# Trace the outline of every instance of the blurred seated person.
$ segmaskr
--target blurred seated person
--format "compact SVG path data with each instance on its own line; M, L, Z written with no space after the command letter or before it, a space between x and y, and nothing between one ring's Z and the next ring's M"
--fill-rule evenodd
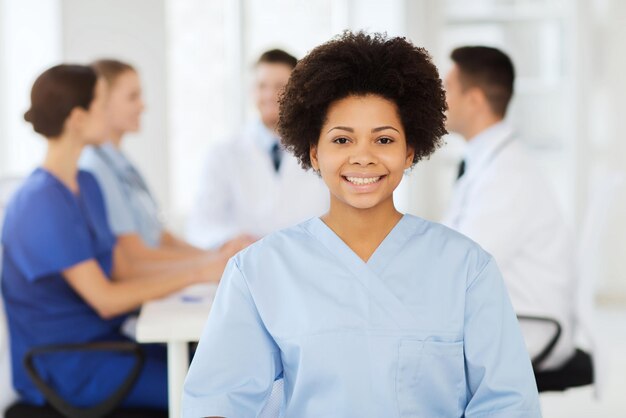
M117 242L124 254L134 261L159 260L188 260L212 255L185 242L166 230L161 219L159 208L143 177L122 150L123 141L127 133L137 132L140 128L140 118L144 108L140 79L138 73L130 64L110 59L101 59L91 65L98 75L106 81L108 99L105 105L106 121L106 141L101 144L86 146L79 163L80 167L94 175L102 191L106 205L110 227L117 238ZM228 245L242 247L252 242L245 237L240 237L235 241Z
M278 100L297 62L296 58L282 50L274 49L261 54L254 68L253 99L259 114L259 119L230 141L218 144L209 153L200 182L200 190L188 223L187 236L190 242L204 248L219 246L228 240L241 234L262 237L275 230L287 227L323 213L328 209L329 199L321 179L310 170L302 170L296 158L284 150L276 130L279 116Z
M84 146L103 143L106 131L105 118L106 84L89 66L59 65L47 70L36 79L31 92L31 107L24 116L36 131L47 139L47 151L44 161L24 182L7 206L2 234L2 295L7 314L12 360L13 385L24 402L36 405L44 405L45 398L29 378L23 364L24 355L35 347L108 341L127 341L119 329L129 314L149 300L161 297L195 283L218 280L231 253L217 252L185 269L166 269L142 270L140 265L129 266L125 257L120 257L116 239L108 224L103 195L93 175L78 169L78 160ZM113 392L127 376L134 362L133 357L113 352L66 352L37 357L35 365L40 375L67 402L76 407L88 407L97 404ZM136 383L123 403L124 407L167 408L167 372L165 347L145 345L145 362Z
M514 67L509 57L501 51L493 48L477 46L457 48L450 54L454 64L445 80L448 107L447 130L460 134L467 142L466 155L460 167L451 202L444 219L445 224L470 237L492 254L501 270L516 314L547 317L557 320L562 327L562 335L552 353L542 364L541 369L556 369L574 354L573 332L575 289L572 240L554 193L535 161L526 151L512 128L504 119L513 92L514 78ZM554 331L553 327L520 321L529 353L534 358L547 344Z

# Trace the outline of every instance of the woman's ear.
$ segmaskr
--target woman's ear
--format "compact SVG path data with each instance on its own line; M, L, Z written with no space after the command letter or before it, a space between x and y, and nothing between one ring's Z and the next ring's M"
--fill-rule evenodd
M87 115L87 111L79 106L75 106L70 112L64 123L64 130L73 131L79 130L81 126L82 126Z
M319 171L319 166L317 158L317 146L313 144L310 148L309 156L310 156L311 165L314 171Z
M409 169L412 166L415 154L413 147L407 147L407 154L405 162L405 169Z

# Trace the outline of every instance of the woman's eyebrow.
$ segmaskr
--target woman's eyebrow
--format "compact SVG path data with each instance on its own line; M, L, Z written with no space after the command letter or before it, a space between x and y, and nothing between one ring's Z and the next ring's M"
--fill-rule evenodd
M393 130L399 133L400 133L399 130L391 126L380 126L382 127L378 127L371 130L372 133L374 133L389 129Z
M393 130L399 133L400 133L399 130L391 126L380 126L382 127L373 128L370 132L374 133L389 129ZM331 131L336 129L339 130L344 130L349 132L354 133L354 129L349 127L341 126L337 126L328 130L327 133L331 132Z
M340 130L344 130L353 133L354 131L354 129L349 127L340 126L336 126L328 130L327 133L328 133L333 130L337 129Z

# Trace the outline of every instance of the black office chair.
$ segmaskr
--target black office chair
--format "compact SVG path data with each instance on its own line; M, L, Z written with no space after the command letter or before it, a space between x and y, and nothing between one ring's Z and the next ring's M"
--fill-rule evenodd
M8 408L5 412L4 418L155 418L167 418L167 411L144 409L123 409L118 407L131 390L141 371L144 361L144 353L139 345L131 342L100 342L96 343L61 345L36 348L28 352L24 359L24 365L29 376L37 388L43 395L47 402L46 406L34 406L19 402ZM116 391L98 405L86 408L81 408L71 405L59 396L41 377L34 366L34 358L41 355L68 351L112 351L128 353L134 356L136 360L132 370Z
M532 363L536 381L539 392L554 391L563 391L571 388L589 385L594 383L594 372L592 359L590 355L581 349L576 349L574 355L559 368L545 371L540 370L541 364L549 357L556 345L561 335L562 328L558 321L551 318L525 315L517 315L519 321L528 321L545 323L554 328L554 333L548 343L542 351L532 358Z

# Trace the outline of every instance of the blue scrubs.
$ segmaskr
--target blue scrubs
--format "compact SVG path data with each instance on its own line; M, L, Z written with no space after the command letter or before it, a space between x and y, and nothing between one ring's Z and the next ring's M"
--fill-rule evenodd
M499 272L492 258L471 240L443 226L405 215L381 244L366 264L319 218L270 235L232 258L222 279L201 340L187 376L183 398L183 417L192 418L211 416L234 417L256 417L267 400L275 379L284 378L283 417L479 417L532 418L541 416L533 372L518 325Z
M163 231L159 208L145 181L138 171L122 151L116 148L110 143L106 143L99 146L89 146L84 149L79 164L81 168L93 174L96 178L104 196L110 227L116 236L128 234L138 234L147 246L155 248L160 245Z
M36 169L16 193L7 208L2 237L3 251L2 290L9 326L14 386L24 401L34 404L44 404L44 398L27 376L22 362L26 352L33 348L47 345L125 340L119 329L126 316L104 320L76 293L62 276L62 271L89 259L96 260L107 277L111 275L113 250L115 238L108 226L103 198L95 179L91 174L82 171L78 172L79 194L74 194L55 177L44 169ZM90 406L102 400L115 390L131 369L134 359L128 355L105 352L67 352L38 357L36 366L44 378L67 401L77 406ZM141 406L166 407L166 357L163 347L147 347L148 358L141 377L126 402L127 405Z

